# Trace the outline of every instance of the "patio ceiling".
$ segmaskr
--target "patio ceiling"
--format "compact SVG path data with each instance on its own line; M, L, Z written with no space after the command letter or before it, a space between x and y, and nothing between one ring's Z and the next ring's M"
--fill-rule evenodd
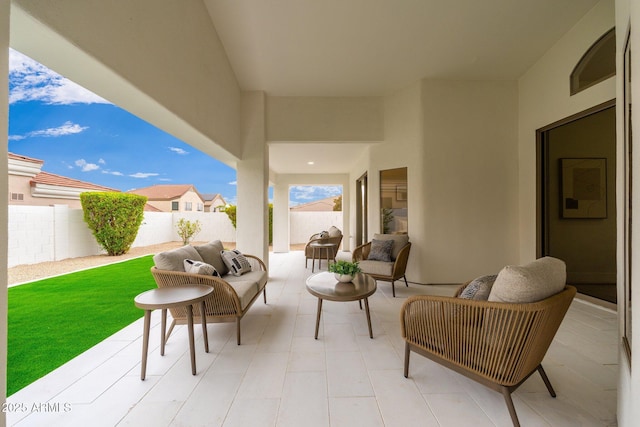
M439 0L325 0L283 0L266 2L262 0L229 1L225 0L204 0L242 90L261 90L272 96L385 96L423 79L488 79L492 80L517 79L591 8L598 0L484 0L461 0L446 2ZM340 146L340 155L336 156L330 143L308 142L270 143L270 169L277 174L325 174L348 173L354 160L363 156L369 144L347 143Z
M591 8L598 0L483 0L460 0L447 2L439 0L325 0L283 0L266 2L262 0L204 0L242 89L265 91L268 95L289 96L378 96L390 94L423 78L454 79L517 79Z

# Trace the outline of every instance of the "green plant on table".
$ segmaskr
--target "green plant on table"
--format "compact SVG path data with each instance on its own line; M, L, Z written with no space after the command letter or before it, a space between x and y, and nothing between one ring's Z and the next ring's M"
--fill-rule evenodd
M335 273L343 275L354 275L362 271L358 265L358 262L350 262L343 260L339 260L329 266L329 271Z

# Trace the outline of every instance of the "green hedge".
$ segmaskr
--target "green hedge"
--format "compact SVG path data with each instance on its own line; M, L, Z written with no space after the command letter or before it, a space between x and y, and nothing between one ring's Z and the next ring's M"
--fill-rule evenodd
M148 197L133 194L114 192L87 192L79 194L84 214L84 218L99 245L110 255L122 255L128 251L136 237L139 227L142 222L144 209Z

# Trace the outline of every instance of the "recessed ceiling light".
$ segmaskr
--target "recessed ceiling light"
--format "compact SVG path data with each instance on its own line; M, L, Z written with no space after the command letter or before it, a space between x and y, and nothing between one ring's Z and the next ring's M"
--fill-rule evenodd
M312 161L308 161L307 164L310 165L314 165L314 162Z

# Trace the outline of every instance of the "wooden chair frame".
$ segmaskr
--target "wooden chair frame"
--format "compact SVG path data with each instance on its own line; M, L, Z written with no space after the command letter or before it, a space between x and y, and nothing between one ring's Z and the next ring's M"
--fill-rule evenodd
M404 376L408 378L410 352L415 352L459 373L502 394L504 398L514 426L519 426L519 421L510 395L536 371L540 374L551 396L556 397L555 393L541 363L576 293L575 287L566 286L564 290L539 302L516 304L470 300L453 297L429 296L413 296L406 300L401 311L401 323L402 335L405 341ZM458 289L457 295L462 291L464 285Z

